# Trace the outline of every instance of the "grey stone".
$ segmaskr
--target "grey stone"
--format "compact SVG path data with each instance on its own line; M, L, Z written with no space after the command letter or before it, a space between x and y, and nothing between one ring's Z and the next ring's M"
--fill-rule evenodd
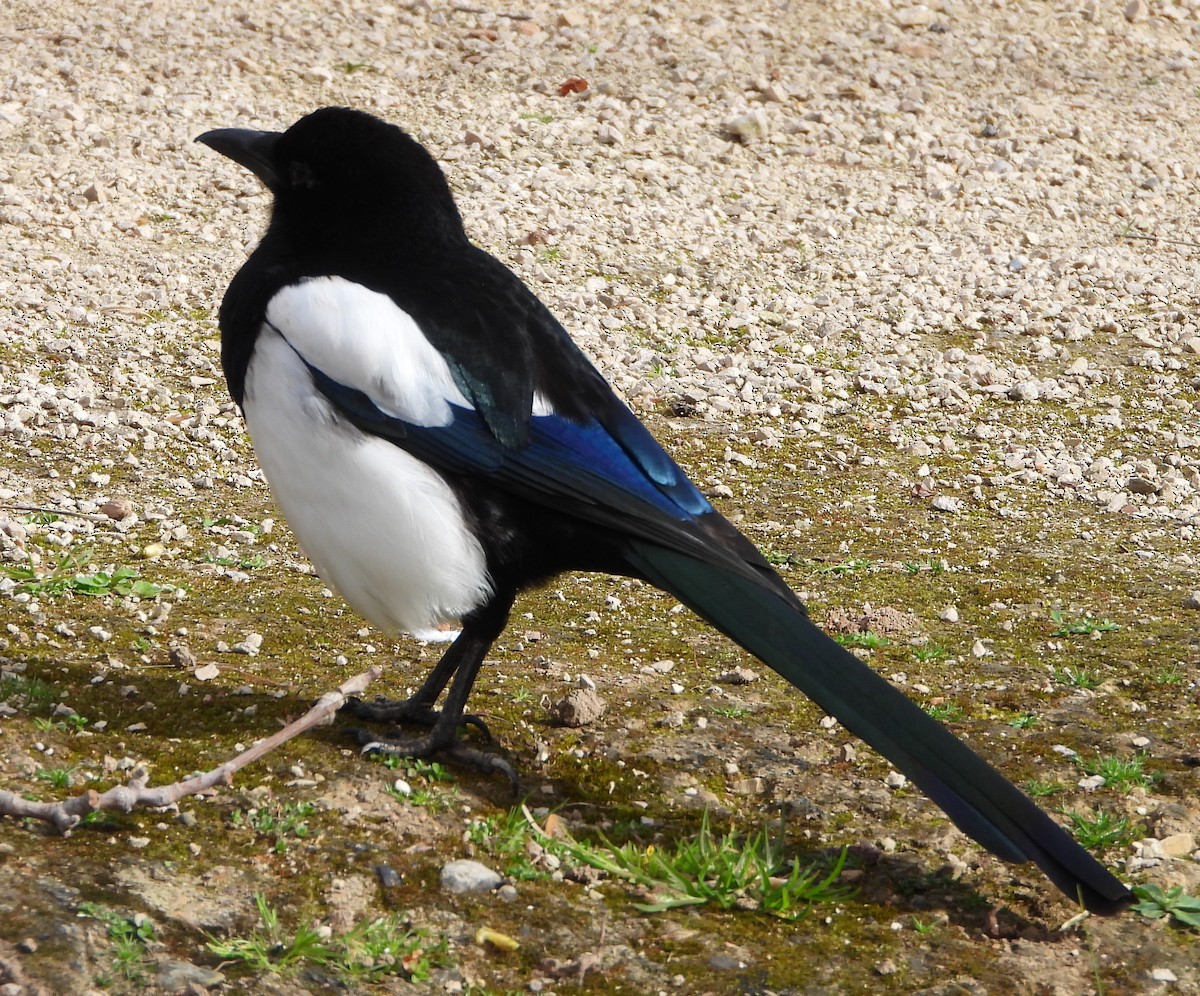
M443 867L440 874L440 880L442 888L454 894L459 894L489 892L498 887L503 880L501 875L480 862L469 859L459 859L450 862Z

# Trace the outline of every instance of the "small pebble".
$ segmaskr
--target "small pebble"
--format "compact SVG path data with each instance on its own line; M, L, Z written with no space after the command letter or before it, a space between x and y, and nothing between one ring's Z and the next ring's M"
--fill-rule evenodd
M1130 22L1139 22L1147 19L1149 15L1149 5L1147 0L1129 0L1124 9L1124 15L1126 20Z
M120 520L124 519L133 513L133 505L129 500L110 500L102 504L99 509L100 513L114 520Z
M170 959L159 962L154 983L159 990L171 993L193 993L221 985L225 981L225 977L220 971L188 962Z
M1197 847L1196 835L1189 833L1177 833L1164 838L1159 841L1159 849L1164 856L1175 858L1187 858Z
M375 871L381 886L386 889L395 888L401 885L403 881L402 876L389 865L381 864L376 866Z
M469 859L459 859L448 863L441 869L440 880L442 888L449 892L456 894L487 892L496 888L502 883L502 878L499 874L480 862Z
M195 654L185 645L178 645L170 648L168 655L168 659L174 666L187 669L193 668L197 666L198 660Z
M898 9L893 13L893 19L897 25L903 28L909 28L926 27L934 21L935 15L933 10L925 4L920 4Z
M595 690L586 687L575 689L554 704L551 710L552 717L560 724L569 727L582 727L594 722L603 716L607 705Z
M766 791L766 782L760 777L755 777L735 779L729 783L728 787L730 792L739 795L759 795Z
M251 656L255 656L260 652L263 641L262 635L257 633L250 633L241 641L233 645L230 650L234 653Z
M722 125L723 130L742 141L748 143L765 138L769 131L769 123L766 113L759 109L755 109L750 111L727 118Z

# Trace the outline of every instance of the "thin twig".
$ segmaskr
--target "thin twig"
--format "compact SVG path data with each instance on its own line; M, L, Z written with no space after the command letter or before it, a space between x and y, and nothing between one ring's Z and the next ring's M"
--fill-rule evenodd
M1118 233L1118 239L1138 239L1159 242L1196 248L1200 248L1200 243L1184 240L1165 237L1156 235L1130 232Z
M480 8L475 8L462 5L457 5L452 8L455 12L462 13L479 15L488 14L513 20L518 20L525 21L532 20L532 14L526 13L510 13L499 11L491 11Z
M234 773L263 756L280 745L331 717L345 702L349 696L360 694L368 685L382 674L382 667L374 665L367 671L351 678L324 696L305 714L279 731L214 769L181 781L155 788L148 785L149 773L140 766L132 772L126 784L113 787L102 793L93 790L61 802L39 802L27 800L12 792L0 791L0 815L39 819L50 823L65 836L90 812L104 810L116 810L127 813L136 808L160 808L172 805L182 798L203 792L219 784L227 785L232 783Z
M83 519L95 522L111 521L108 516L85 513L55 508L23 505L4 505L0 508L10 511L18 511L32 513L44 513Z

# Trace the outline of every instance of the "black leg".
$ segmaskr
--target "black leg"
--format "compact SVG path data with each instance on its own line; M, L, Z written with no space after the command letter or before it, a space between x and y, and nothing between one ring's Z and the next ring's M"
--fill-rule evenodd
M485 654L495 636L488 640L481 652L478 648L478 641L469 630L469 623L464 619L462 632L446 651L417 692L407 699L391 699L380 697L369 703L358 699L349 699L341 710L367 722L410 723L433 727L440 716L440 711L434 708L435 703L451 679L474 653ZM460 716L460 722L477 728L490 740L490 733L481 719L471 715Z
M515 769L500 757L466 745L458 738L458 726L465 724L475 726L487 735L487 728L478 717L464 715L465 705L486 654L505 626L514 596L497 594L488 604L463 618L463 631L447 651L418 691L408 700L394 702L385 700L367 703L354 700L345 707L355 716L366 720L409 721L431 726L430 733L420 737L389 736L383 739L362 728L353 731L365 751L391 753L414 758L428 758L438 753L487 773L498 772L504 774L516 789L518 781ZM432 706L448 683L450 688L440 711Z

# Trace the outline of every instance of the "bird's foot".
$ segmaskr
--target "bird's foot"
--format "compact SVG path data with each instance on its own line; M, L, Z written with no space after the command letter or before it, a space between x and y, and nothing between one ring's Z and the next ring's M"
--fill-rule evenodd
M446 758L455 763L474 768L486 775L500 773L506 777L515 794L519 787L519 780L516 772L510 763L495 753L471 746L459 739L456 730L450 729L444 735L436 725L430 733L419 737L405 737L392 735L381 737L372 731L354 727L350 732L359 741L363 754L382 754L424 760L438 756Z
M469 745L455 736L443 745L434 732L420 737L381 737L367 730L355 728L352 732L361 745L361 751L365 754L383 754L425 760L435 757L443 757L457 764L473 768L485 775L497 773L504 775L509 782L514 794L519 791L519 779L513 766L498 754Z
M458 729L459 725L474 726L490 741L490 733L486 725L477 715L462 715L453 723L440 711L414 700L396 700L378 699L370 704L352 698L342 708L357 718L379 722L408 722L430 727L430 731L423 736L409 737L396 730L385 736L364 728L352 727L350 732L366 754L383 754L425 760L438 756L477 770L486 775L502 773L509 782L514 793L518 792L519 780L516 772L510 763L495 753L469 745L460 739Z
M358 719L370 722L380 722L397 724L408 723L435 728L442 715L441 711L415 699L392 699L377 697L373 702L366 702L357 698L349 698L340 710ZM472 714L465 714L458 718L458 724L474 727L488 740L492 739L489 728L479 716Z

